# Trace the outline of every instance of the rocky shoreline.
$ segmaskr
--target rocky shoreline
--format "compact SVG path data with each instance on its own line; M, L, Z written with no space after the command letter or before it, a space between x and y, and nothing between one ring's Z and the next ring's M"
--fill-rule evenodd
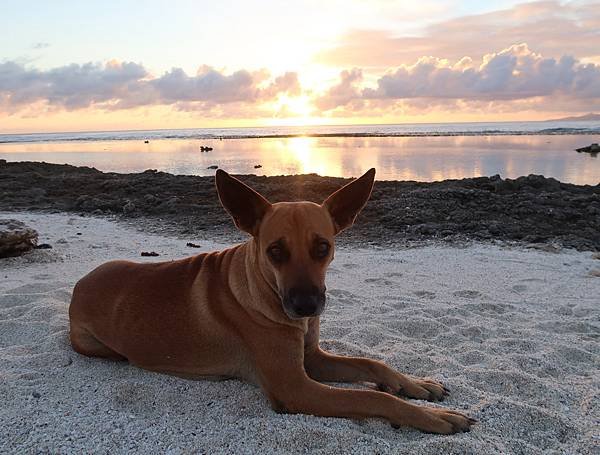
M558 249L562 247L584 250L600 251L600 185L574 185L536 175L530 175L511 180L494 176L428 183L407 181L377 181L371 198L354 227L340 236L343 243L359 245L395 245L434 240L452 241L479 240L513 241ZM212 177L176 175L151 170L134 174L104 173L92 168L34 162L7 162L0 159L0 211L36 210L118 217L148 231L168 232L191 238L210 238L223 241L242 239L220 205ZM292 200L308 200L320 203L326 196L350 180L310 175L266 177L246 175L238 177L274 202Z

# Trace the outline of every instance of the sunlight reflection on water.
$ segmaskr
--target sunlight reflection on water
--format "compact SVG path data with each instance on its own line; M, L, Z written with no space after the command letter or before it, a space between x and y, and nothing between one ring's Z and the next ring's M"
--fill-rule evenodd
M513 178L534 173L577 184L598 184L600 180L600 157L593 157L585 153L576 153L573 149L600 141L600 136L553 136L524 135L520 136L406 137L311 137L209 140L153 140L146 144L142 141L109 141L0 144L0 157L9 161L42 161L95 167L103 171L136 172L151 168L178 174L212 175L214 171L206 168L214 164L234 174L280 175L285 174L315 173L331 176L358 176L371 167L377 168L379 180L405 180L432 181L499 174L503 177ZM215 149L208 153L200 153L200 145L210 145ZM254 169L259 163L263 168Z

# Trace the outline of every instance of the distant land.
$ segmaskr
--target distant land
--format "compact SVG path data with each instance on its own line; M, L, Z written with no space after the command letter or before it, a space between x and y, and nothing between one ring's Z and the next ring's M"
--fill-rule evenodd
M581 116L577 116L567 117L557 119L547 120L545 121L600 121L600 114L593 113L589 113Z

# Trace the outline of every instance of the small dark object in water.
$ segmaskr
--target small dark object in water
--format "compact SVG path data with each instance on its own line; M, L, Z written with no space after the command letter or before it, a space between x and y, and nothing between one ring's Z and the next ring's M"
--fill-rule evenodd
M159 256L159 254L153 251L149 252L141 252L141 256L146 257L154 257Z
M262 165L258 164L254 166L255 169L262 168Z
M188 247L195 248L201 248L201 245L196 244L191 242L189 242L185 245Z
M575 149L578 153L584 152L585 153L589 153L593 155L591 156L596 156L600 151L600 145L597 143L592 143L592 144L588 146Z
M39 249L52 249L52 246L49 244L43 243L35 246L34 248Z
M83 234L81 232L77 232L76 235L80 235L79 236Z
M149 140L145 140L144 143L147 144L149 143Z
M212 166L208 166L207 169L218 169L218 166L216 165L210 165Z
M201 146L200 149L201 152L208 152L213 150L213 148L208 146Z

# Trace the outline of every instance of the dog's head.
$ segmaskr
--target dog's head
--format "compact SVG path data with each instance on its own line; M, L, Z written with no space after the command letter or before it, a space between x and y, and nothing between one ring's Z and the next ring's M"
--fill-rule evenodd
M285 202L272 204L260 194L222 170L216 170L216 186L222 205L232 217L237 227L253 236L257 249L259 266L264 275L276 288L281 299L284 312L292 319L317 316L323 311L325 304L325 272L334 255L334 236L353 224L356 217L370 197L376 169L371 169L362 176L330 195L321 205L310 202Z

